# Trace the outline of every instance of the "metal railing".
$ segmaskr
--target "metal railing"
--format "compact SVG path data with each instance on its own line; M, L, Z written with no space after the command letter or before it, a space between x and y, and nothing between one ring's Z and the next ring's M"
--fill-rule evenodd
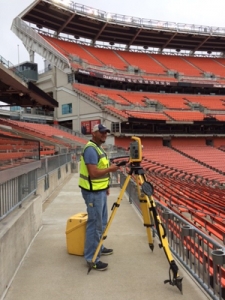
M17 69L12 63L4 58L0 55L0 63L4 65L7 68L13 72L14 74L25 82L26 82L27 84L28 80L24 75L24 74Z
M66 132L71 134L72 135L81 137L85 139L86 139L86 135L85 137L81 132L77 130L73 130L60 125L57 125L56 124L52 125L53 127Z
M15 174L15 178L12 178L4 182L0 183L0 221L6 217L7 215L18 207L20 207L23 201L24 201L32 195L34 195L37 189L38 181L39 180L44 177L45 183L45 190L49 189L49 177L50 173L58 169L58 179L62 178L61 177L61 167L64 165L68 166L68 163L71 163L71 154L61 154L54 156L48 157L41 159L41 167L26 173L24 168L24 174L16 177L16 172ZM2 175L4 172L2 170Z
M71 1L65 2L56 2L52 0L45 0L45 2L50 3L54 3L55 6L62 7L64 9L77 14L87 16L94 19L101 21L103 20L112 23L120 24L125 25L130 25L147 29L159 30L160 29L165 31L176 32L187 32L208 35L210 34L218 36L220 35L224 36L225 32L225 27L213 27L205 25L201 25L181 23L172 22L168 21L156 20L142 18L131 16L123 15L116 13L111 13L81 4Z
M1 184L0 185L0 220L1 220L5 217L12 211L21 205L24 200L25 200L36 191L37 185L37 170L34 170L27 173L11 179Z
M157 211L165 228L165 232L167 236L171 251L174 256L193 277L208 295L212 300L220 300L225 299L225 268L222 267L225 263L225 247L210 237L177 214L160 203L159 201L155 200ZM136 183L131 179L127 186L126 193L130 203L134 204L137 209L141 213L140 205ZM113 186L118 186L122 187L128 174L119 171L111 174L111 182ZM153 226L153 235L158 234L157 233Z

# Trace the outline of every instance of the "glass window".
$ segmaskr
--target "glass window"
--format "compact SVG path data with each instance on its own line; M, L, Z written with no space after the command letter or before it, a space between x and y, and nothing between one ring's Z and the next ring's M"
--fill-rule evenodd
M72 113L72 103L68 103L70 104L66 104L62 105L62 114L67 114Z
M72 73L70 74L68 74L68 83L73 83L74 81L73 76L74 78L74 74Z

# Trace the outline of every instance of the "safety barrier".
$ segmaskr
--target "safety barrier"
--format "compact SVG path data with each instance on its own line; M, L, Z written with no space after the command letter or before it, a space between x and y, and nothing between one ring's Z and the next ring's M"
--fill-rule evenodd
M188 271L207 293L212 299L217 300L225 299L225 269L223 266L225 263L225 249L221 244L217 242L177 214L163 205L160 201L155 200L157 210L161 220L165 227L166 232L171 250L174 255L184 267ZM131 179L127 187L126 193L130 203L134 204L139 211L141 213L136 184ZM113 178L119 178L118 184L122 187L127 177L125 173L121 172ZM153 228L154 234L157 232Z
M47 157L35 162L13 168L13 172L9 170L5 170L1 171L0 186L0 221L4 218L11 212L22 204L25 200L36 192L38 180L44 177L45 185L45 190L49 189L49 177L50 173L58 169L58 180L61 176L61 167L64 165L68 166L69 163L71 163L71 154L61 154L59 155Z

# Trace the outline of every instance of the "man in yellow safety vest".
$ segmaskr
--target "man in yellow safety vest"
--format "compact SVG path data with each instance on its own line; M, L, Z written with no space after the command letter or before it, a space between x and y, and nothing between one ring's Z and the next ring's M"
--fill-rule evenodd
M79 186L81 188L81 192L86 204L87 208L88 217L86 229L86 236L84 254L87 263L91 263L92 259L108 220L107 201L107 195L109 195L110 172L115 172L120 168L114 164L109 165L109 160L105 152L101 146L106 141L107 133L110 133L110 130L102 124L96 124L92 130L92 138L86 145L81 156ZM98 270L105 270L108 266L108 264L100 261L100 255L108 255L113 253L113 249L108 249L103 246L98 254L93 266L93 269Z

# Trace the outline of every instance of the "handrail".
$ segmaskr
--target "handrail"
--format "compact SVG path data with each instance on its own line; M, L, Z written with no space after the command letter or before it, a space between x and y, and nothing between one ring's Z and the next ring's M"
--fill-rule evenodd
M0 63L4 65L6 68L10 70L17 76L25 82L26 82L27 84L28 80L24 75L24 74L19 71L12 63L4 58L0 55Z

